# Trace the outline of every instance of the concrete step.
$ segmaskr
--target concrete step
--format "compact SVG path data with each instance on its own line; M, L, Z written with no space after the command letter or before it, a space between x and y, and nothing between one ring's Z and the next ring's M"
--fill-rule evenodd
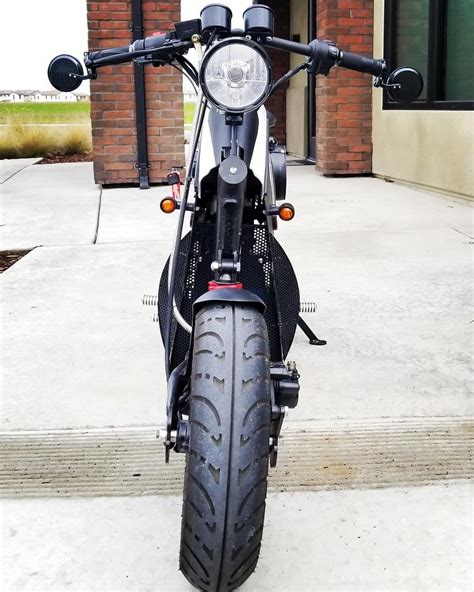
M420 418L342 419L286 423L277 469L270 471L269 489L276 492L357 489L428 485L442 481L470 479L473 475L472 448L474 425L472 418L424 417ZM181 494L185 456L172 453L170 465L165 464L162 444L156 437L158 426L123 427L41 431L0 431L0 496L5 497L111 496Z

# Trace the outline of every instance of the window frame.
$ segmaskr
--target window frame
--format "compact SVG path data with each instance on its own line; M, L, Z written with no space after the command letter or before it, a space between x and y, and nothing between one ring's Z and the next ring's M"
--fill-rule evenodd
M446 0L429 0L428 49L427 77L424 81L426 90L427 98L419 100L409 104L397 104L389 99L387 92L384 92L383 103L383 110L474 110L474 100L449 101L435 98L443 95L445 72L444 61ZM396 55L395 40L396 10L397 0L385 0L384 29L384 54L390 71L394 70L392 66Z

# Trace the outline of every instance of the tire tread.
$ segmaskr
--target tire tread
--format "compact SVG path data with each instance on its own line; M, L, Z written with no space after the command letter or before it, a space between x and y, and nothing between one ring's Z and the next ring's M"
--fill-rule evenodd
M252 308L238 304L212 304L199 312L196 318L190 406L190 436L185 475L180 560L180 569L192 585L206 592L229 592L242 584L251 574L257 565L263 529L267 483L270 418L271 414L268 340L267 331L262 315Z

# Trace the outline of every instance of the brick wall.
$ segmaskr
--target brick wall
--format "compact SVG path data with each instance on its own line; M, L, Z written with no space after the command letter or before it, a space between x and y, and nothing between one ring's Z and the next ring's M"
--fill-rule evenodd
M333 68L328 77L318 76L316 84L316 168L326 174L360 174L372 172L372 77L339 68ZM329 39L335 42L341 49L371 56L373 52L373 0L317 0L317 36L321 39Z
M137 159L136 144L134 78L134 66L129 64L100 69L97 80L91 82L91 109L95 181L101 184L122 184L138 182L138 173L134 166ZM182 90L181 75L170 67L156 68L147 65L145 69L147 112L148 156L151 167L149 171L150 182L163 182L173 166L184 166L184 144ZM115 1L108 0L88 1L89 49L94 50L126 45L132 42L131 23L131 0ZM173 23L180 21L180 1L150 2L143 0L143 14L145 37L157 31L169 31Z

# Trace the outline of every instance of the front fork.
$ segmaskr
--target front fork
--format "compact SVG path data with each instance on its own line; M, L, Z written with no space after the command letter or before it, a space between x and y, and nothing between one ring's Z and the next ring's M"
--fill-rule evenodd
M239 156L235 133L231 133L232 141L229 155L221 162L218 172L216 210L216 246L215 257L211 267L215 275L212 290L219 288L220 295L216 297L208 293L198 300L212 298L221 299L228 288L243 287L237 282L240 269L240 250L243 215L247 185L248 167ZM271 467L276 466L282 424L289 408L295 408L298 402L299 386L299 375L294 362L286 363L272 363L270 370L271 386L271 419L269 449ZM188 452L188 419L183 417L183 408L187 411L186 407L189 388L189 374L188 370L189 358L173 370L168 382L167 427L163 432L163 436L166 453L165 460L169 462L169 455L171 448L178 452ZM232 301L241 299L247 291L239 289L229 297ZM249 294L250 297L260 300L256 296Z
M300 376L296 367L295 362L289 362L285 365L282 361L281 363L272 364L270 369L271 385L271 402L272 406L270 436L270 466L275 467L277 463L277 459L281 438L280 434L284 419L288 416L288 409L297 407L299 395L299 380Z
M216 249L215 258L211 266L217 282L229 283L236 282L240 267L240 245L243 214L247 181L248 169L244 161L236 155L231 155L220 163L218 173L217 192Z
M188 413L187 407L189 392L189 384L188 361L187 359L174 369L169 378L168 385L167 416L167 425L166 430L160 430L159 437L163 438L165 449L165 462L169 463L169 455L172 448L176 452L187 453L189 446L189 426L188 419L183 416L183 408ZM299 374L294 362L285 363L273 363L270 368L271 390L271 423L270 428L269 451L270 466L275 467L277 463L277 458L281 440L280 432L285 418L288 414L288 410L297 406L299 395Z

